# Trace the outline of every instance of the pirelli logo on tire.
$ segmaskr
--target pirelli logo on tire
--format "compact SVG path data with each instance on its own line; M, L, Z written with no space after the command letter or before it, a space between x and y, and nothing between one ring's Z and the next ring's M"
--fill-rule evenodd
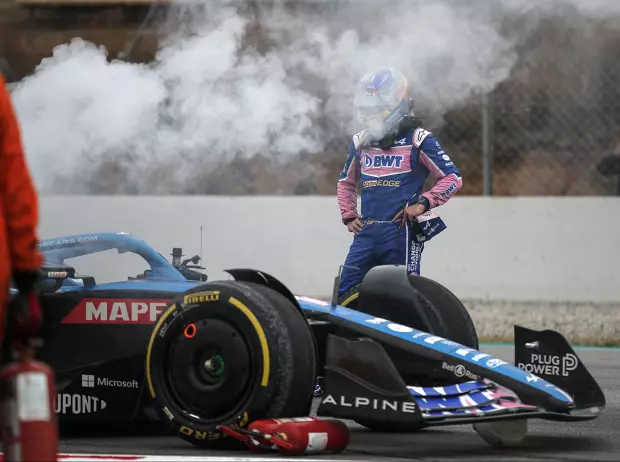
M199 292L191 294L185 295L183 303L186 304L195 304L212 302L219 301L220 297L220 291L208 291L206 292Z
M218 439L222 437L221 433L217 431L198 431L191 428L187 426L182 426L179 428L179 432L185 435L193 438L197 440L214 440Z
M217 431L199 431L185 425L181 425L178 429L179 433L197 440L216 440L227 436ZM237 426L242 428L246 426L249 422L249 416L248 412L244 412L236 424Z

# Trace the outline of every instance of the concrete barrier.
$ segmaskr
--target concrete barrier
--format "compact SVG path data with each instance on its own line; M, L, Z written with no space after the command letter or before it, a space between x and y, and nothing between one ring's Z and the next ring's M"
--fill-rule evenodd
M422 263L423 274L447 286L461 299L467 300L483 337L508 340L507 322L520 319L526 325L543 324L549 327L561 318L563 331L575 329L574 337L585 343L599 342L598 338L620 338L611 325L618 325L620 293L616 268L620 249L620 199L591 197L528 197L506 198L458 197L436 211L448 225L448 229L425 246ZM140 236L165 255L174 247L182 247L187 255L200 252L200 229L202 225L204 263L212 278L226 277L223 268L238 267L259 268L279 278L296 293L312 295L329 294L338 268L345 258L352 237L341 223L335 197L297 196L293 197L154 196L46 196L41 198L41 237L49 237L87 232L124 231ZM118 265L116 256L104 264L97 264L95 278L125 278L145 269L139 265ZM589 340L582 338L586 328Z

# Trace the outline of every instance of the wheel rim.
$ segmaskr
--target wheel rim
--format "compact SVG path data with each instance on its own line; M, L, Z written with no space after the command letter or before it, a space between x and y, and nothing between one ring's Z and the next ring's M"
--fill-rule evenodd
M194 419L199 419L205 422L221 422L234 417L249 395L252 388L251 384L256 382L256 358L240 329L227 320L213 318L194 321L195 335L187 337L185 329L171 339L166 371L166 378L171 397L187 415Z

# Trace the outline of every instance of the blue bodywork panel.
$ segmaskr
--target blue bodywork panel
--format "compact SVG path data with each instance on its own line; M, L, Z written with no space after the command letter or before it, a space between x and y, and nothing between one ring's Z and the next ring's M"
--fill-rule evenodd
M99 233L76 235L44 240L39 243L38 248L44 253L46 266L62 265L65 259L112 249L116 249L120 252L130 252L141 256L149 266L151 270L144 279L115 282L95 285L86 289L73 280L67 280L58 291L110 291L110 290L183 292L202 283L188 280L164 257L144 241L126 233ZM561 389L537 376L493 356L436 336L341 306L333 306L327 302L302 296L296 296L299 305L303 310L328 314L332 318L338 318L373 330L425 349L438 352L464 364L472 364L493 372L501 374L550 396L570 407L574 405L573 399ZM430 406L437 397L443 401L443 397L426 396Z
M327 313L331 316L343 319L372 329L427 349L437 351L462 363L474 364L490 371L498 372L528 386L539 390L570 406L574 404L573 399L565 392L556 386L531 373L525 371L511 364L492 356L431 334L398 324L341 306L332 307L329 303L318 300L314 300L307 297L297 296L298 301L302 309Z

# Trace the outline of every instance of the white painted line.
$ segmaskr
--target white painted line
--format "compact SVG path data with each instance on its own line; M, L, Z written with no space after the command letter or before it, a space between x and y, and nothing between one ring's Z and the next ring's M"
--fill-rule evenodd
M329 453L325 453L325 458L309 458L305 455L295 457L275 456L256 454L256 456L244 456L240 457L236 456L175 456L137 455L71 454L58 454L58 461L77 462L118 462L125 461L129 462L133 461L140 462L241 462L291 462L295 461L312 462L323 462L327 460L332 460L336 454ZM342 462L360 462L347 459L337 459ZM0 462L4 454L0 453Z

